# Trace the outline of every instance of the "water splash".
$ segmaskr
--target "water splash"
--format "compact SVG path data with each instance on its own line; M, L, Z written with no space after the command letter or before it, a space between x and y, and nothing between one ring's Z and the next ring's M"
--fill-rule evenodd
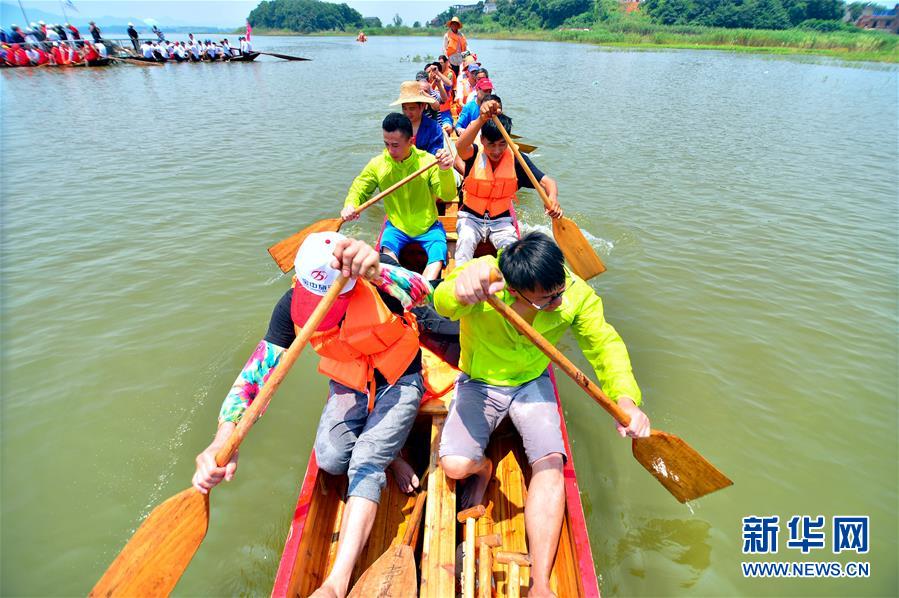
M581 230L589 243L600 255L605 256L610 255L615 246L613 242L594 235L586 229L582 228ZM543 224L531 224L521 221L519 223L522 235L531 232L540 232L552 237L552 230L550 226Z

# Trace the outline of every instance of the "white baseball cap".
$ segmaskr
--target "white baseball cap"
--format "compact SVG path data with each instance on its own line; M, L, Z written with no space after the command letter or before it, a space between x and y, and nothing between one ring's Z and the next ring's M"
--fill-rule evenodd
M340 271L331 267L337 242L347 238L343 235L335 232L311 233L299 248L294 265L296 277L291 306L291 317L296 325L303 326L306 322L320 301L340 275ZM350 292L354 287L356 280L352 277L346 284L343 291L316 330L327 330L337 325L345 314L350 298Z

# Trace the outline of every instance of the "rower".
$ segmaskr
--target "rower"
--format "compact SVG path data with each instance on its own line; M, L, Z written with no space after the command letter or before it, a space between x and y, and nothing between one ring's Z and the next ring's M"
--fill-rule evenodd
M29 63L33 66L39 65L40 55L36 49L36 44L27 44L26 46L25 53L28 59Z
M191 39L190 47L189 48L191 61L195 62L199 62L202 57L200 48L200 44L195 40Z
M140 47L140 51L143 58L150 59L155 59L153 47L149 40L144 40Z
M240 37L240 46L241 54L247 54L252 53L252 45L249 39L245 37Z
M512 121L508 116L501 114L501 103L496 96L487 96L480 108L480 116L466 128L455 145L459 158L464 161L463 204L460 208L456 222L456 230L458 235L455 256L457 266L471 260L479 242L489 239L496 249L504 248L517 240L518 236L511 212L517 191L522 187L533 188L531 181L523 167L516 160L513 152L491 118L496 114L507 131L511 131ZM528 157L524 155L524 160L549 198L552 207L545 212L554 218L562 217L562 209L557 200L558 190L556 182L536 168ZM480 144L474 143L480 132Z
M478 118L480 111L480 107L485 98L493 93L493 85L489 78L481 78L475 85L476 96L463 107L456 124L456 128L457 134L461 136L470 123Z
M216 465L215 455L229 437L301 327L306 325L314 309L341 274L351 278L309 342L320 358L318 370L329 378L329 397L319 421L314 447L317 466L332 475L348 475L347 496L333 565L321 588L311 596L345 596L353 570L371 531L382 490L386 484L386 468L391 465L400 490L410 492L420 484L418 478L398 455L413 425L424 390L418 334L405 310L426 301L431 287L421 276L398 267L387 270L372 247L337 233L313 233L302 243L295 260L296 283L275 306L265 338L260 342L222 404L218 430L211 444L197 456L192 484L203 495L223 480L233 480L238 460L237 451L223 468ZM399 279L408 281L405 305L387 291ZM374 271L372 283L359 276Z
M397 261L403 247L413 241L420 243L427 255L427 264L423 275L430 280L436 280L446 260L447 244L445 231L438 218L435 198L449 202L456 197L455 180L452 170L453 160L447 149L441 149L433 156L415 147L411 120L403 114L391 113L383 120L382 126L385 149L381 154L370 160L353 182L346 197L341 215L344 220L356 220L360 215L354 210L374 194L375 188L382 191L436 159L439 169L431 168L383 199L387 219L381 240L381 248Z
M401 105L403 113L411 122L416 148L435 155L440 150L444 148L443 134L440 126L433 120L424 114L424 110L427 105L437 105L432 96L422 93L418 83L414 81L406 81L401 84L399 98L390 104L392 106Z
M230 44L229 40L226 37L222 42L222 50L223 58L229 60L236 55Z
M563 253L551 238L535 231L510 245L497 257L483 256L453 270L434 292L434 306L441 315L460 320L461 357L459 366L462 372L456 383L456 394L444 424L439 451L441 469L450 479L462 480L472 477L460 491L462 509L481 504L492 473L492 461L483 454L492 433L508 414L520 434L532 473L527 490L524 512L531 564L530 598L554 597L549 584L565 511L565 482L562 471L566 453L553 383L548 368L550 358L515 331L503 315L482 301L493 294L526 320L553 345L557 345L568 328L593 367L605 391L630 416L629 426L618 426L618 434L635 438L650 436L650 420L640 409L641 393L633 374L626 346L614 328L605 320L601 299L587 283L565 269ZM503 279L495 279L498 270Z
M181 62L187 60L187 51L184 42L176 43L174 49L174 57L176 61Z
M107 59L109 56L108 50L106 46L103 42L98 42L94 44L94 45L99 55L99 59Z

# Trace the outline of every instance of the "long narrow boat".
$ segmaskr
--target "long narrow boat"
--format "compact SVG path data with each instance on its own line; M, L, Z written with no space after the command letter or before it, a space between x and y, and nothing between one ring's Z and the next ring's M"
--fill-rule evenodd
M408 461L420 475L431 464L433 472L427 480L428 493L423 521L414 540L420 596L431 598L454 598L457 594L458 575L462 565L457 561L457 547L463 540L464 530L456 523L457 505L455 485L437 466L437 447L458 371L426 348L422 347L426 388L417 419L404 449ZM272 597L306 597L322 583L335 559L347 483L346 476L333 476L318 469L314 451L308 463L272 592ZM498 550L527 553L524 510L530 473L520 437L507 417L494 434L487 449L487 456L493 461L494 473L483 500L488 513L477 522L477 535L499 534L502 542ZM564 470L566 493L566 513L551 580L553 589L560 598L600 596L563 410L556 391L567 460ZM399 491L388 471L388 478L369 540L354 571L352 583L391 546L401 541L413 508L414 498ZM509 566L494 562L492 568L493 597L509 597ZM421 271L423 250L414 247L400 256L402 264ZM456 207L453 203L441 218L447 231L454 231ZM521 587L528 588L528 568L522 568ZM478 252L491 252L493 248L483 243ZM450 232L451 254L454 232Z
M159 63L185 64L214 63L243 62L250 62L256 59L261 54L258 52L250 52L233 57L228 60L221 59L213 60L202 60L196 61L189 59L179 61L174 59L160 60L153 58L148 58L141 56L130 56L126 59L144 62Z

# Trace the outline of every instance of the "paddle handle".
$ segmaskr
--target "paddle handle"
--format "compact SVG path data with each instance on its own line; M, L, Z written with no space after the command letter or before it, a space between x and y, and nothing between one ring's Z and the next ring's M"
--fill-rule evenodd
M582 372L547 340L510 307L495 296L491 296L486 299L490 305L507 319L521 334L525 336L573 380L580 386L618 422L625 427L630 424L630 418L627 413L604 393L601 388Z
M299 334L282 356L279 362L250 406L246 411L237 426L223 446L218 451L215 456L216 463L220 468L228 462L258 418L268 405L272 397L301 353L311 337L334 303L349 279L341 275L332 285L328 291L318 304Z
M414 537L419 528L418 524L421 518L422 512L424 508L427 491L423 490L417 495L413 510L413 511L402 539L401 545L411 545Z
M498 117L495 114L492 119L513 152L516 158L528 177L547 209L551 207L551 202L544 188L539 183L519 150L518 145L514 142Z
M355 214L359 214L369 207L395 191L437 164L436 161L426 165L395 183L382 192L355 208Z

